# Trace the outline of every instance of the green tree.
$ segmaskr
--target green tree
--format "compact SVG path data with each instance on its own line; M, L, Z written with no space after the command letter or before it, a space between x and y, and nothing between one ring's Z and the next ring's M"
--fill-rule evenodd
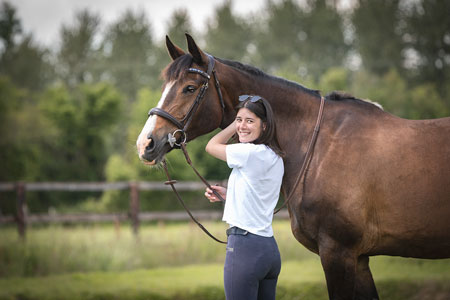
M281 69L285 72L293 72L305 76L311 76L316 79L330 67L343 65L349 48L344 39L342 18L334 6L330 5L324 0L307 1L307 7L302 7L292 0L284 0L280 2L269 1L266 9L268 13L268 19L262 21L257 39L257 47L259 54L259 64L272 73Z
M253 37L253 33L248 23L242 19L234 16L231 10L232 1L224 1L222 5L217 8L212 19L210 19L207 25L207 31L205 36L206 46L206 50L219 57L236 60L242 60L247 53L247 48L252 41Z
M137 91L141 88L158 82L158 73L154 73L151 67L155 63L155 58L153 52L153 44L150 24L144 12L135 13L127 9L118 21L112 24L107 31L103 46L109 77L114 85L124 94L127 96L127 100L131 102L135 100Z
M173 43L180 46L186 44L185 32L193 34L192 26L190 18L187 9L179 9L174 11L172 15L167 24L167 31L168 35ZM165 49L165 44L164 47Z
M108 157L112 151L106 147L108 140L116 137L111 137L112 128L117 122L121 115L121 107L122 99L119 93L111 86L105 83L82 85L70 92L64 85L48 89L41 99L41 106L42 112L53 127L52 144L48 145L47 158L42 162L40 179L51 180L100 180L104 179L103 169Z
M349 44L345 41L342 16L338 12L336 6L329 4L329 1L323 0L308 0L310 11L306 12L305 16L301 23L301 27L303 32L301 36L305 38L300 45L299 51L301 55L301 60L307 67L308 74L316 78L320 77L324 73L331 67L336 67L343 66L346 57L350 48Z
M16 10L10 3L5 1L6 2L2 2L0 10L0 37L2 41L3 47L2 52L2 56L10 51L14 48L15 44L15 40L18 35L22 33L22 28L20 20L16 17Z
M42 89L51 81L53 73L52 67L48 62L49 56L49 52L36 44L33 40L32 35L28 34L24 36L21 35L22 31L20 20L16 17L16 10L7 2L3 2L0 11L0 39L2 44L2 48L0 52L0 73L9 77L14 85L20 88L25 88L34 91Z
M18 140L16 136L17 125L17 116L21 108L25 96L24 92L16 88L7 77L0 76L0 150L0 181L9 181L23 179L26 169L26 162L23 156L25 148L21 146L21 141Z
M265 9L267 13L267 19L263 19L257 20L257 28L260 28L257 32L255 41L257 50L252 59L257 65L274 74L278 69L285 69L285 71L292 71L295 73L302 67L300 64L300 55L301 43L306 40L306 34L302 26L301 21L304 16L304 14L300 7L293 0L284 0L277 3L273 1L268 1Z
M34 42L31 33L22 39L11 52L5 60L2 59L0 63L2 71L5 75L9 76L14 83L19 87L28 89L31 91L42 91L50 83L54 80L55 76L53 67L50 63L50 54L48 50L39 46Z
M437 87L442 97L448 98L447 105L450 105L450 95L446 93L446 88L450 80L450 5L450 1L436 0L427 0L425 1L419 1L413 8L406 18L405 38L408 42L408 46L415 51L418 56L417 69L417 78L419 82L431 82Z
M92 78L93 74L92 68L97 62L95 58L94 39L99 30L100 20L99 16L86 10L83 10L76 13L74 26L63 25L60 32L61 38L61 46L57 55L58 59L57 70L59 76L69 87L74 88L79 84L87 82Z
M444 102L437 91L436 87L432 84L425 84L415 87L410 93L410 98L411 106L408 118L417 119L431 119L450 116L450 109L448 105Z
M402 52L403 48L402 36L400 28L402 20L399 8L399 0L359 0L353 13L352 18L352 22L355 28L355 43L357 51L361 56L363 66L368 70L376 74L381 75L393 68L401 70L403 62Z

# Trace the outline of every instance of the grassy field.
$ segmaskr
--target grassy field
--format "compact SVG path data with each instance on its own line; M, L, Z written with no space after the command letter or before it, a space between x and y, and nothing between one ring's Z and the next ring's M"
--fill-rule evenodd
M142 226L139 240L135 239L126 225L119 229L113 226L59 227L34 228L29 230L26 242L19 241L14 228L0 228L0 299L179 299L224 299L223 293L222 268L225 253L224 246L209 240L195 225L179 224L159 224ZM450 260L420 260L390 257L373 257L370 263L380 295L384 299L428 299L439 300L450 299ZM287 221L276 221L274 227L283 262L282 272L279 279L278 299L327 299L325 281L319 259L294 240ZM224 239L224 225L220 223L207 223L208 228Z

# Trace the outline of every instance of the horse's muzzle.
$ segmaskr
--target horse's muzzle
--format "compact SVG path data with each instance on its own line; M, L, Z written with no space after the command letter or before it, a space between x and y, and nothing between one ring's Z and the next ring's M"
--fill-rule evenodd
M155 165L159 163L163 160L164 156L171 148L167 141L167 137L160 139L156 139L153 137L147 137L147 140L137 144L139 157L144 164L149 165Z

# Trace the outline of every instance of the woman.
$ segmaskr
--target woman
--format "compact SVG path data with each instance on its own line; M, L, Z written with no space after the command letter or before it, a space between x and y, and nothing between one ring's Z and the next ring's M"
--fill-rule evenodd
M225 294L228 300L275 299L275 295L277 280L281 267L281 260L277 244L273 236L272 224L273 212L278 200L284 169L282 158L283 153L279 145L276 135L276 129L272 110L268 101L260 96L250 95L243 95L238 98L240 102L237 108L237 116L233 123L213 137L206 146L206 151L213 156L225 161L232 170L228 182L228 189L218 186L212 186L226 201L223 218L231 227L227 230L228 239L224 273ZM206 188L205 196L212 202L220 201L213 193L211 189ZM227 145L228 141L233 135L237 135L239 143Z

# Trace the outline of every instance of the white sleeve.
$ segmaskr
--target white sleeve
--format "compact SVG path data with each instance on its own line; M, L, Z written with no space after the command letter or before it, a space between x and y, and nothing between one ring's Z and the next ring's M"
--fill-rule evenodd
M247 163L251 149L252 144L245 144L240 143L236 144L226 145L226 159L227 163L230 168L240 168L244 167Z

